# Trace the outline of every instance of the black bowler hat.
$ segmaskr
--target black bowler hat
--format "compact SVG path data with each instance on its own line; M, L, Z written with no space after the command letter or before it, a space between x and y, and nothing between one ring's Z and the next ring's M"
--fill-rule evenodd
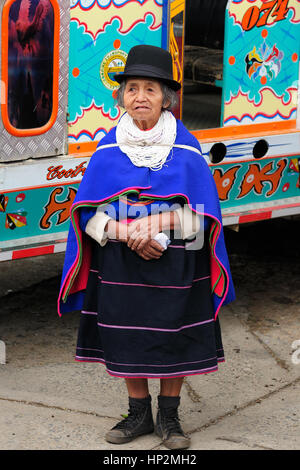
M167 85L172 89L176 91L181 88L181 84L173 79L172 55L167 51L159 47L148 45L139 45L131 48L128 55L124 71L124 73L115 75L114 78L119 84L126 79L130 77L152 78L161 81Z

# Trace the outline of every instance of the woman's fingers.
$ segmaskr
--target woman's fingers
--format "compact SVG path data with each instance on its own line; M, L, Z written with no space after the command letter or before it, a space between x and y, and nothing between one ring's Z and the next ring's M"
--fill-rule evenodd
M139 249L140 250L144 247L149 240L151 236L149 232L148 231L136 230L130 235L127 245L130 248L135 251L135 250Z
M149 246L155 250L161 253L163 253L164 249L161 245L160 243L153 239L152 238L149 242Z
M135 230L130 233L128 230L128 232L129 240L128 238L127 246L130 248L132 248L132 246L137 239L141 237L141 234L139 230Z
M131 237L136 233L134 232L138 232L149 235L148 237L149 239L154 237L159 231L159 214L155 214L157 215L152 215L147 217L139 218L131 222L128 226L128 231L129 237Z
M158 259L162 256L163 252L163 250L157 249L151 245L150 241L145 247L143 251L144 251L145 254L154 258Z
M132 239L129 240L128 245L133 251L138 251L136 250L142 251L143 249L146 245L149 240L148 238L148 234L144 234L142 235L138 235L136 239L131 243Z
M147 260L151 260L152 258L146 255L142 252L137 252L139 255L140 256L144 259Z
M159 259L162 255L164 250L159 243L154 240L149 240L142 249L137 249L136 252L143 258L147 260L154 259Z
M132 250L138 252L138 254L143 255L142 257L146 257L150 259L159 259L163 251L164 251L160 244L152 239L158 233L160 228L159 223L159 214L156 215L141 218L132 222L128 225L128 238L127 246Z

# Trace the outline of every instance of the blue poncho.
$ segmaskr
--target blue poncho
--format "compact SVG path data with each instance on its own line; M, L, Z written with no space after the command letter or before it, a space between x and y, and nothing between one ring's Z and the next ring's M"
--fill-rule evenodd
M69 311L82 309L89 271L91 251L90 246L90 238L84 232L83 227L94 214L99 205L112 202L127 194L136 194L141 200L145 199L166 200L173 198L180 198L186 202L192 211L205 216L206 220L210 221L210 225L211 286L215 314L216 318L221 306L234 300L234 291L224 239L221 213L218 194L213 177L207 163L199 152L200 146L197 140L184 126L178 119L177 124L177 135L175 144L163 168L157 172L145 167L138 167L133 165L128 157L120 149L116 144L116 128L112 129L101 141L91 159L80 185L75 199L71 209L71 219L61 285L58 302L58 314ZM186 147L193 147L195 151Z

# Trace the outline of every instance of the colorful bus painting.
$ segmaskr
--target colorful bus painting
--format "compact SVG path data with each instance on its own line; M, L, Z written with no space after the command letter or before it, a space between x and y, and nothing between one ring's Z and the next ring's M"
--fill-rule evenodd
M65 250L69 221L69 211L82 177L98 142L115 126L123 111L116 104L115 96L117 85L113 78L116 71L122 71L129 49L136 44L151 44L169 49L173 56L174 76L183 84L178 107L174 112L197 138L216 182L225 226L300 214L300 115L299 94L300 0L70 0L1 0L1 105L0 128L0 261L60 252Z

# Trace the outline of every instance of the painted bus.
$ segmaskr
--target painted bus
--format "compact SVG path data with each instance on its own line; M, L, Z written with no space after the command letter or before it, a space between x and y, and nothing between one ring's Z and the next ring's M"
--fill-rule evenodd
M273 218L300 214L300 115L299 94L300 0L0 0L1 20L0 211L0 261L11 260L65 251L69 222L69 212L79 184L98 142L115 126L123 111L117 106L115 95L118 84L114 80L114 73L122 72L129 49L136 44L149 44L166 48L172 53L175 78L182 83L178 107L173 112L199 140L203 155L212 172L218 189L224 225L231 226Z

